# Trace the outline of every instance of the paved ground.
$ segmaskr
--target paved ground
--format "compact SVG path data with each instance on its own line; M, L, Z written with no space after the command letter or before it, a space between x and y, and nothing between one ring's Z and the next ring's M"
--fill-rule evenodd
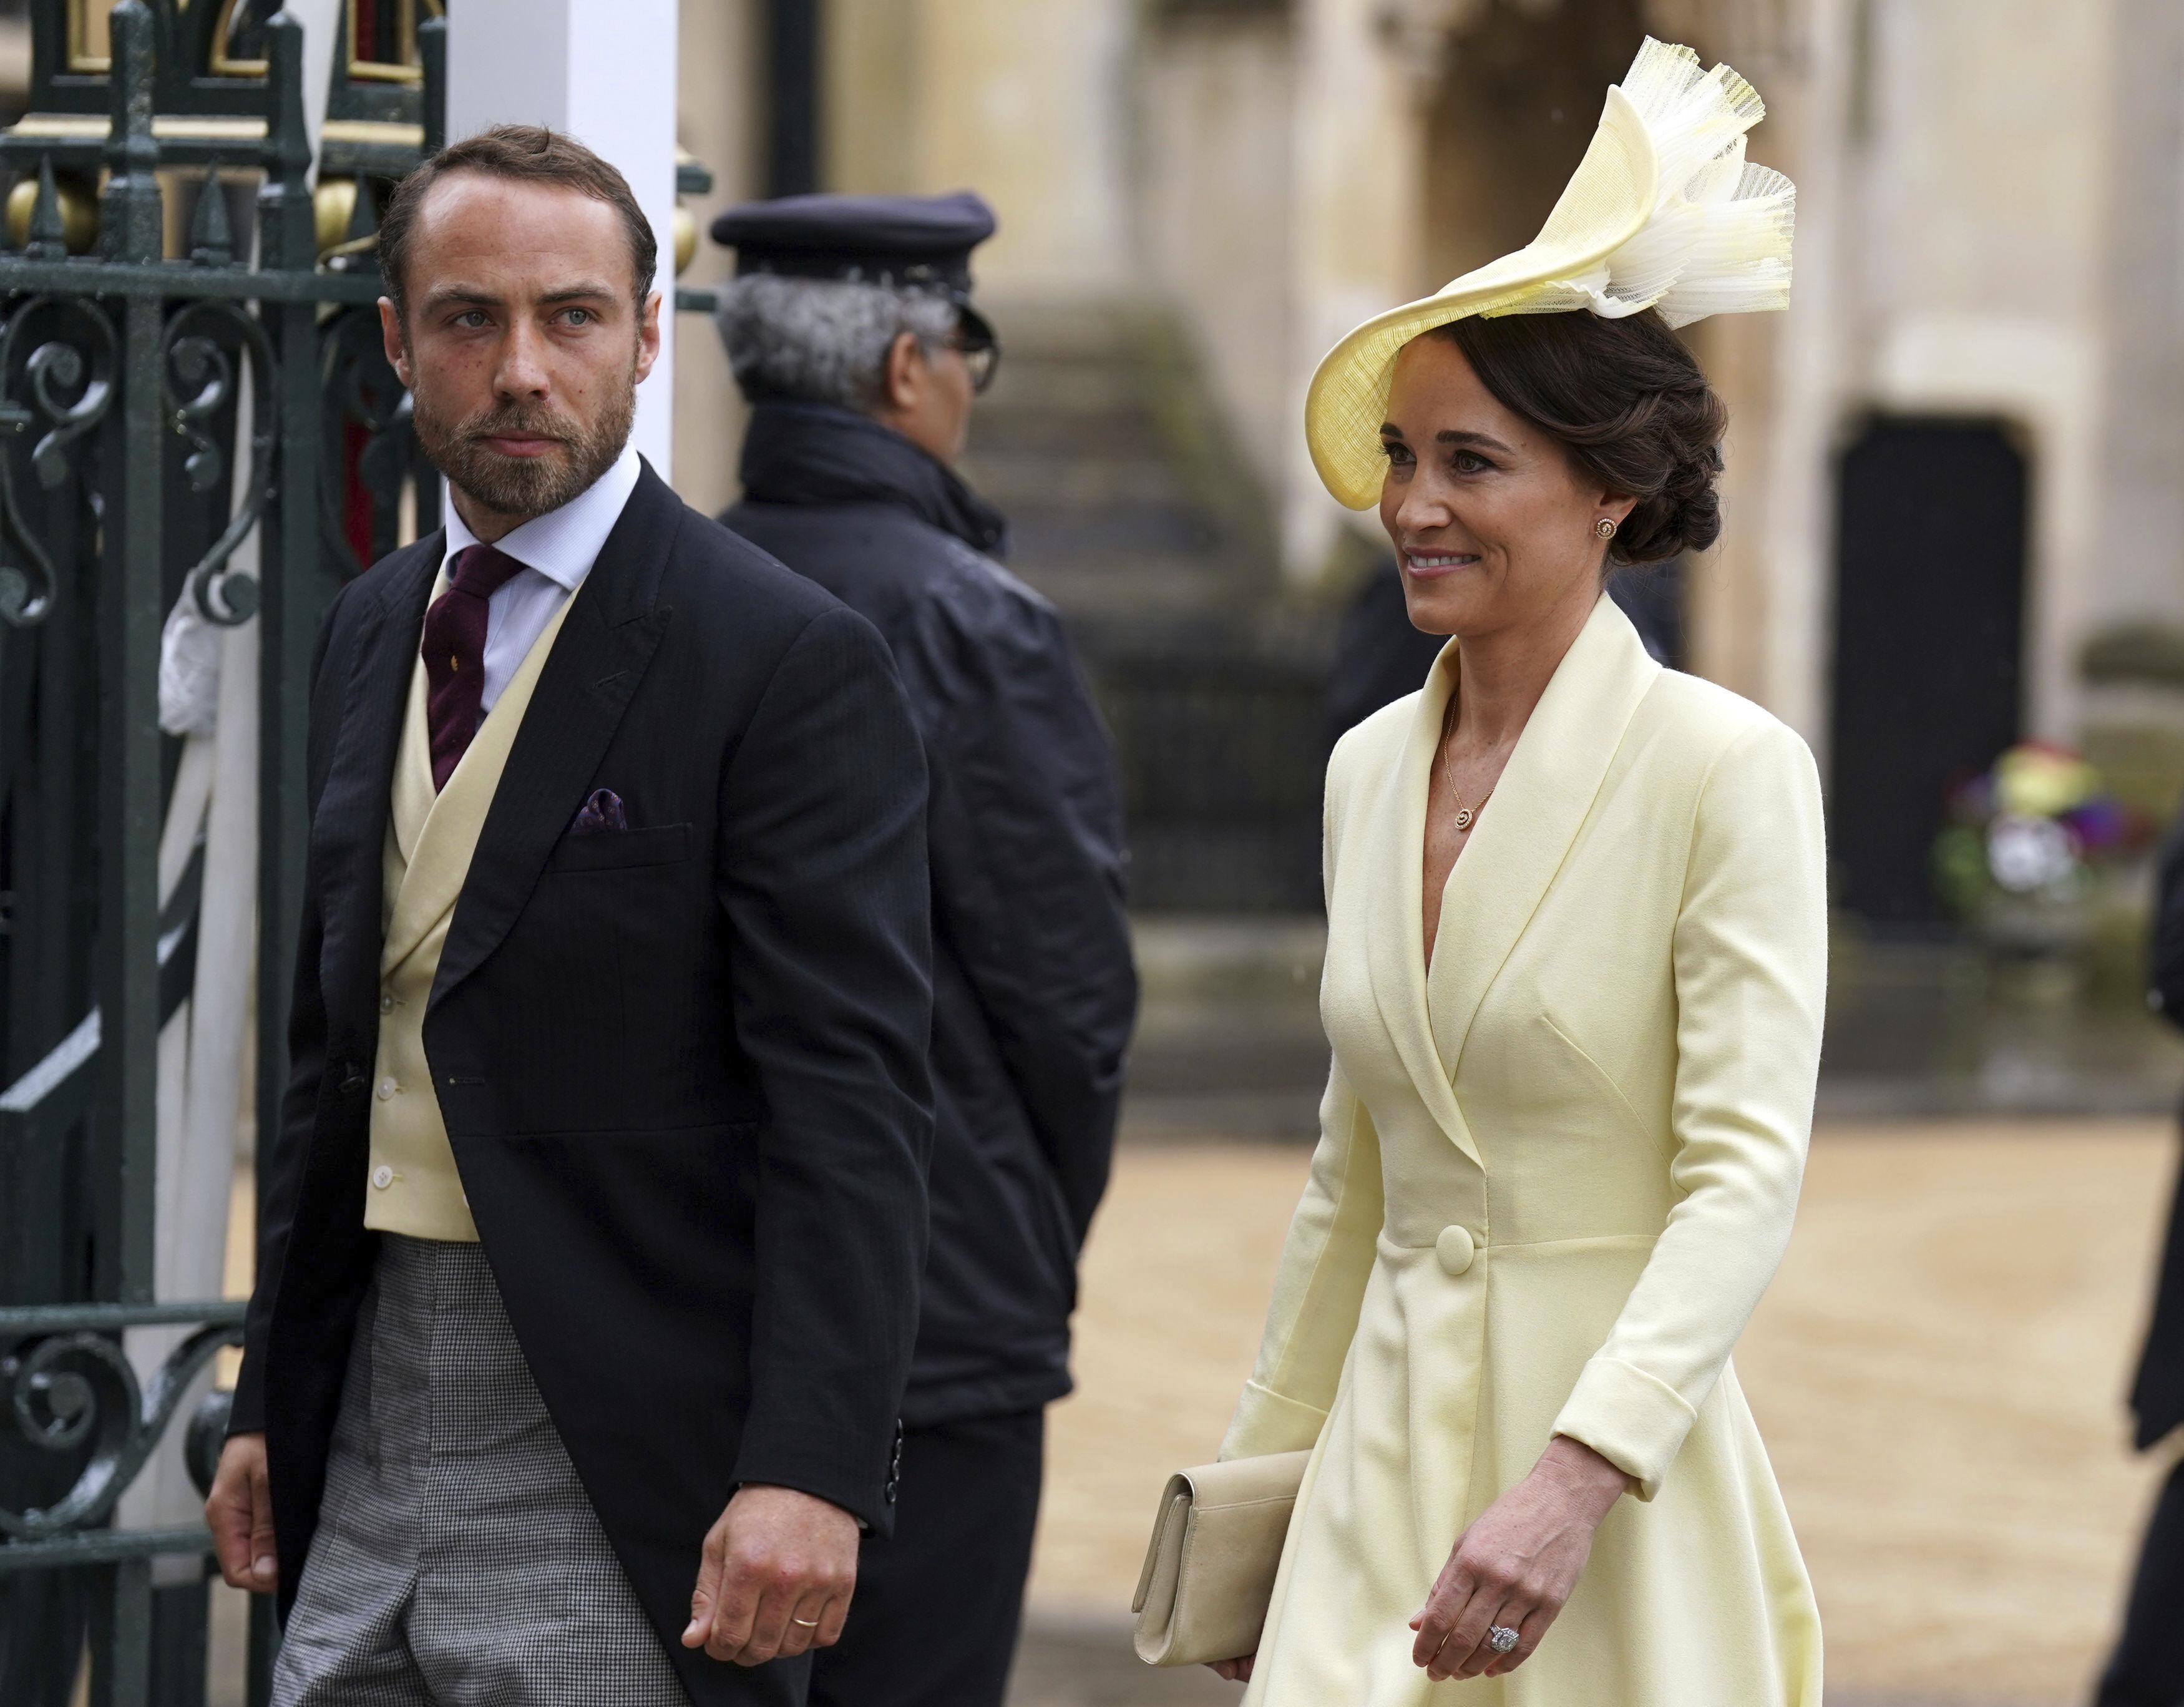
M2075 1707L2099 1659L2155 1467L2127 1455L2120 1398L2142 1316L2158 1217L2166 1202L2176 1141L2165 1120L1973 1122L1825 1126L1816 1141L1800 1224L1782 1274L1737 1353L1741 1375L1768 1440L1812 1569L1828 1628L1831 1707ZM1251 1358L1274 1257L1307 1162L1302 1146L1204 1137L1170 1126L1161 1142L1128 1145L1088 1253L1079 1322L1079 1393L1053 1414L1050 1486L1014 1707L1223 1707L1239 1693L1205 1672L1153 1673L1129 1654L1127 1610L1157 1492L1171 1469L1211 1456ZM216 1620L214 1675L228 1674L239 1628Z
M2165 1121L1830 1125L1817 1140L1799 1230L1785 1269L1737 1355L1741 1375L1768 1439L1812 1568L1829 1632L1831 1707L2060 1707L2081 1700L2106 1637L2153 1467L2127 1455L2120 1405L2175 1151ZM1088 1256L1080 1323L1080 1393L1054 1413L1051 1479L1017 1707L1186 1707L1235 1699L1211 1675L1154 1676L1128 1657L1124 1615L1155 1500L1168 1470L1211 1455L1251 1355L1268 1277L1306 1159L1295 1147L1186 1143L1128 1149Z
M1139 1665L1129 1653L1126 1625L1113 1620L1049 1616L1037 1621L1028 1632L1016 1676L1011 1707L1236 1707L1243 1692L1202 1669L1158 1672ZM1966 1707L1970 1698L1850 1695L1830 1690L1828 1707ZM1976 1698L2000 1705L2013 1698Z

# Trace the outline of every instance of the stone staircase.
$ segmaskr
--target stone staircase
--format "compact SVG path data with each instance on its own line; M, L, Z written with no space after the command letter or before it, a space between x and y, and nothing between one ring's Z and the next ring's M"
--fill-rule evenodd
M1000 304L991 310L1007 351L995 384L976 411L966 472L1012 521L1011 567L1062 610L1118 744L1134 852L1133 904L1145 908L1225 911L1312 910L1318 906L1318 799L1326 749L1322 704L1332 624L1282 589L1270 505L1233 448L1173 320L1141 303L1034 301Z
M995 384L976 410L967 466L975 483L1011 518L1014 566L1061 606L1087 644L1156 643L1184 631L1228 630L1249 590L1271 589L1275 578L1272 528L1250 477L1223 455L1221 432L1173 323L1156 308L1112 303L1021 302L994 310L1006 351Z

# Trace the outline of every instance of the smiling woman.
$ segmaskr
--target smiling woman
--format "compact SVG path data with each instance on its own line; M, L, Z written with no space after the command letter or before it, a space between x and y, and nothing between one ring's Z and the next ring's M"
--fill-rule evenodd
M1258 1360L1222 1449L1225 1459L1310 1451L1257 1650L1216 1667L1251 1682L1245 1707L1417 1707L1445 1699L1512 1707L1820 1707L1820 1633L1803 1564L1728 1358L1787 1240L1809 1127L1825 981L1825 891L1819 781L1802 741L1754 705L1655 664L1602 585L1613 564L1660 560L1714 540L1724 412L1672 327L1704 314L1786 300L1789 185L1742 160L1759 98L1729 70L1650 42L1608 104L1586 159L1535 244L1353 331L1322 364L1306 404L1314 464L1340 500L1380 506L1415 625L1451 637L1422 690L1359 723L1336 747L1327 777L1325 1024L1334 1057L1318 1151L1283 1256Z
M1381 438L1389 465L1380 498L1381 517L1401 556L1410 617L1425 633L1457 634L1535 619L1559 601L1589 607L1601 577L1617 565L1659 561L1712 545L1720 531L1716 488L1726 413L1681 340L1651 310L1613 321L1584 313L1460 319L1412 341L1396 358Z

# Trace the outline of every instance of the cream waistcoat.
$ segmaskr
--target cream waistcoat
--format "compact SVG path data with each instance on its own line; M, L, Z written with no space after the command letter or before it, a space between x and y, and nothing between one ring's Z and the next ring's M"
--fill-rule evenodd
M365 1221L366 1228L442 1241L476 1241L478 1236L454 1162L424 1048L422 1026L448 926L505 764L543 667L574 598L571 594L542 631L441 791L434 791L431 766L425 672L421 656L415 666L394 773L389 824L384 848L381 1022L373 1091ZM444 572L433 589L436 600L446 588Z

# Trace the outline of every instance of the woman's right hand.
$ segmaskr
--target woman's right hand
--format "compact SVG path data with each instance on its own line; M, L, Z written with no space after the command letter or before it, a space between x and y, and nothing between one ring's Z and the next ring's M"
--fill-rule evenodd
M1215 1662L1206 1662L1209 1667L1224 1680L1247 1683L1252 1674L1255 1655L1247 1655L1240 1658Z

